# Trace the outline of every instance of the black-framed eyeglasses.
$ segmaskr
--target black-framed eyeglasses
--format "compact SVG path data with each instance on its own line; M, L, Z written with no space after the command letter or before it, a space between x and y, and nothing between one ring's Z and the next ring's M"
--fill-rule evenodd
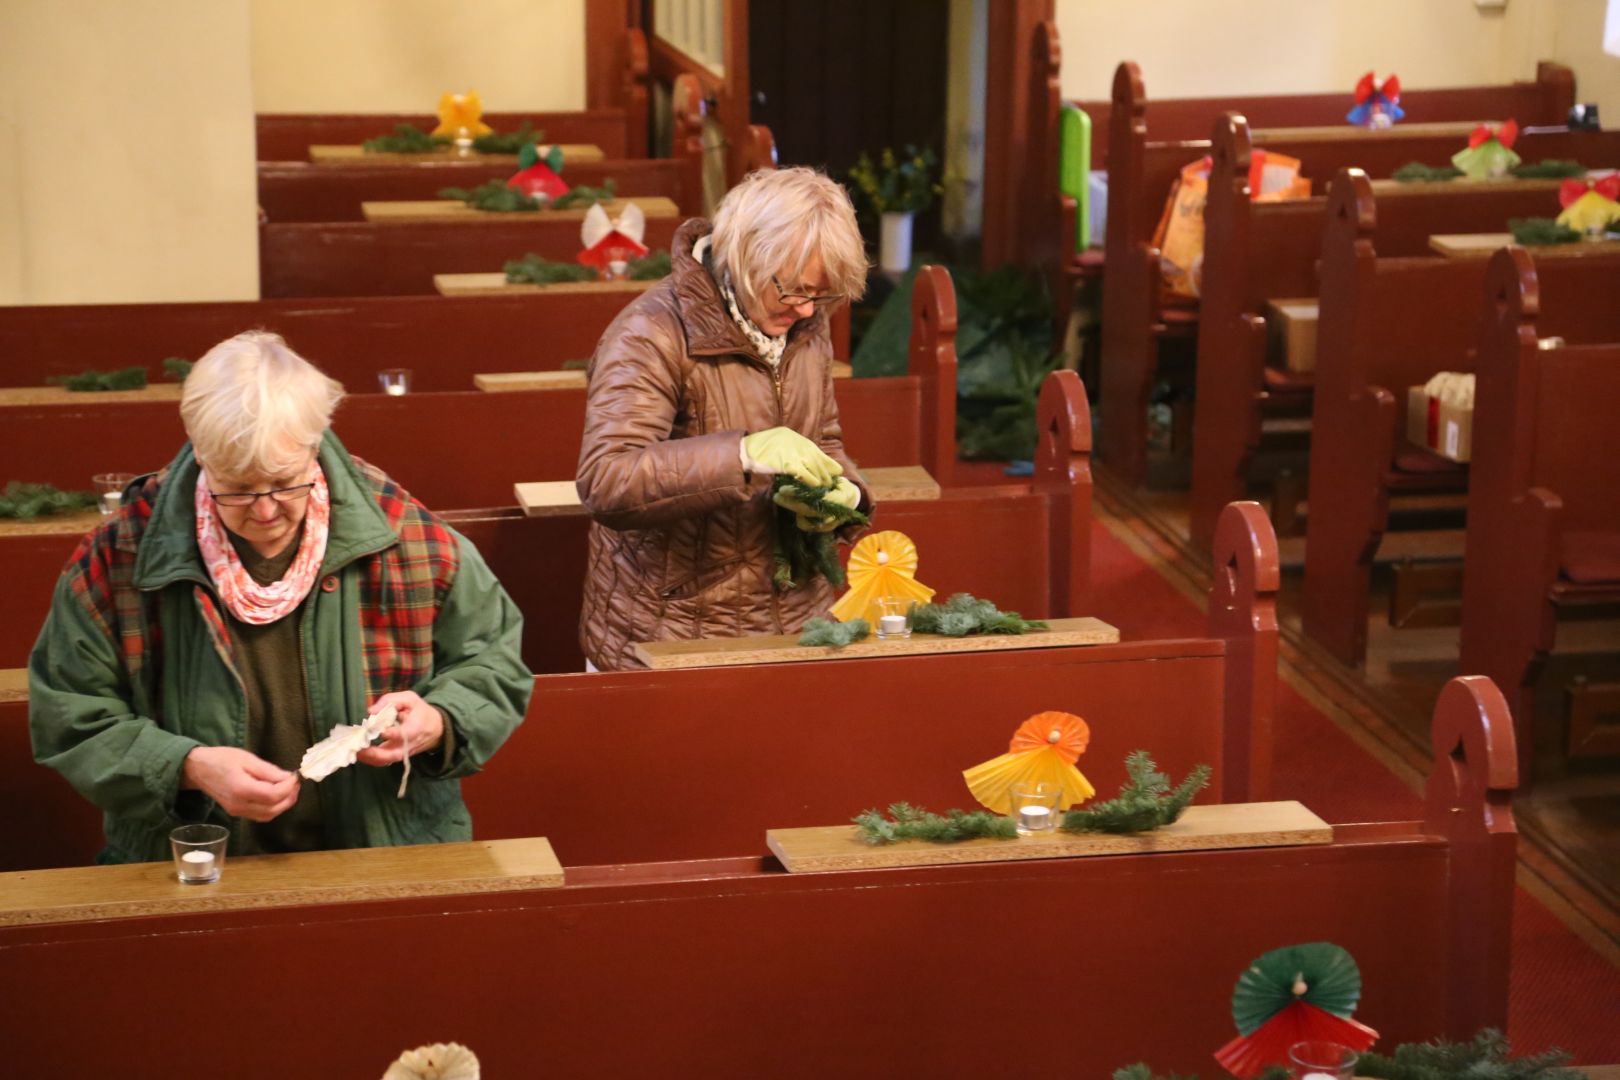
M254 505L260 498L267 497L278 503L289 503L298 501L308 496L315 485L311 482L303 484L259 492L222 493L209 490L209 495L217 504L232 507L248 507Z
M779 301L790 307L799 307L808 302L819 308L830 306L845 299L844 294L825 294L818 296L810 296L788 293L781 284L777 277L773 275L771 281L778 294Z

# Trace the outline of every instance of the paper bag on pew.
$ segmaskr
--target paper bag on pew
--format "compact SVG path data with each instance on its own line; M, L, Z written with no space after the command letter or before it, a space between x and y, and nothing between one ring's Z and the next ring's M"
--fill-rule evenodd
M1407 436L1410 441L1441 456L1463 464L1470 460L1471 452L1475 375L1442 371L1423 385L1409 388L1407 411Z
M1201 295L1201 277L1204 246L1204 210L1212 161L1206 157L1183 168L1173 188L1154 236L1154 244L1160 251L1164 290L1168 299L1195 299ZM1249 175L1251 201L1262 202L1309 197L1311 182L1300 175L1300 160L1258 149L1252 153Z

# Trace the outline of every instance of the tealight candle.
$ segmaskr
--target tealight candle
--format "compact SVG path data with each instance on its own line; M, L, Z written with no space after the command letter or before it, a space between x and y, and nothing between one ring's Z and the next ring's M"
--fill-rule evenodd
M1039 805L1029 805L1019 808L1018 826L1022 829L1032 832L1048 830L1052 825L1052 812L1048 807Z
M884 615L880 617L879 624L880 633L886 636L892 635L897 636L904 633L906 629L906 618L902 615Z
M191 850L181 855L181 874L183 879L189 882L206 882L214 880L217 876L216 859L212 852L201 850Z
M121 502L121 492L106 492L101 495L101 509L104 514L111 514L116 513L120 506Z
M404 386L398 383L390 383L385 388L385 393L390 396L403 396L406 391Z
M1303 1076L1300 1080L1337 1080L1337 1077L1323 1072L1311 1072Z

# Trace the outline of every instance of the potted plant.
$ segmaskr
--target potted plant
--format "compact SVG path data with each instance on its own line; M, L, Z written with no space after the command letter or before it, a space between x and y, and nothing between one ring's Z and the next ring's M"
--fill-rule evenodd
M903 273L910 267L912 228L914 216L928 209L941 189L934 177L939 163L933 149L907 145L899 157L892 148L884 148L876 165L864 152L849 173L857 194L881 219L880 267L886 272Z

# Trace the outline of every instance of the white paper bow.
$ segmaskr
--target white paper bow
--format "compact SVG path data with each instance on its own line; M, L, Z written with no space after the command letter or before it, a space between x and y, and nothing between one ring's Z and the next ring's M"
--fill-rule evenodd
M617 218L610 218L601 203L594 203L585 216L581 232L583 246L588 250L595 247L600 241L615 231L638 244L642 243L646 228L645 215L639 204L632 202L627 204Z

